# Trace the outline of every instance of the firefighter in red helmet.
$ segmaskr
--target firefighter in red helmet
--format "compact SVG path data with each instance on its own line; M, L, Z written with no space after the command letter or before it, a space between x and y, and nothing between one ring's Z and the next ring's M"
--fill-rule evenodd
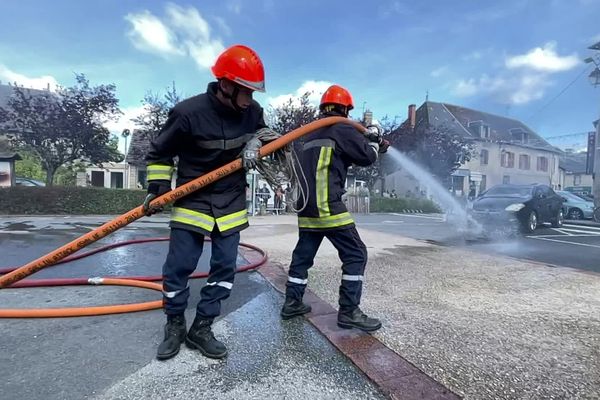
M226 346L215 338L211 329L212 321L220 314L221 302L229 297L233 284L241 230L248 227L245 193L246 180L245 171L240 170L176 201L171 212L169 249L163 268L163 300L167 321L164 331L164 341L158 346L157 359L165 360L178 354L182 342L211 358L224 358L227 354ZM161 211L150 207L150 200L171 190L172 175L174 171L174 158L178 157L176 186L180 186L243 155L243 165L247 170L255 165L261 143L253 134L258 130L266 127L261 106L252 99L253 91L265 92L263 64L256 52L246 46L236 45L225 50L217 59L212 69L216 82L209 83L206 92L184 100L171 109L166 122L154 140L146 157L147 165L148 195L143 206L148 215ZM188 333L184 313L189 295L188 277L195 269L203 250L205 237L210 237L212 249L209 276L205 285L201 290L201 298L196 308L196 316Z
M385 153L389 145L382 137L380 129L369 126L369 133L364 135L348 124L338 123L318 130L308 135L303 143L299 158L301 166L307 178L307 186L301 194L298 206L306 205L298 215L299 238L292 256L286 288L286 298L280 314L284 320L310 312L311 307L301 302L308 282L308 271L324 238L328 239L337 250L342 263L342 277L339 293L339 307L337 323L342 328L356 328L369 332L381 328L381 322L364 314L359 308L367 256L367 250L358 233L353 220L342 200L348 168L353 164L360 166L368 166L376 161L380 153ZM353 101L350 92L339 85L333 85L326 90L322 97L320 105L320 117L334 116L347 117L353 106ZM302 193L308 193L305 198Z

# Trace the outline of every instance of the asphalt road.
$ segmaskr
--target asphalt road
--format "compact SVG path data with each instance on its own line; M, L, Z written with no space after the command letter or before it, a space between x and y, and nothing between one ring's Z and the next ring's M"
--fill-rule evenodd
M404 214L372 214L372 215L356 215L358 226L378 231L398 234L422 240L431 241L442 245L467 247L474 250L489 254L498 254L550 264L592 271L600 273L600 226L579 225L572 221L566 221L562 228L551 228L548 224L538 228L534 234L528 235L498 235L492 238L484 238L472 232L459 231L457 227L445 221L444 215Z

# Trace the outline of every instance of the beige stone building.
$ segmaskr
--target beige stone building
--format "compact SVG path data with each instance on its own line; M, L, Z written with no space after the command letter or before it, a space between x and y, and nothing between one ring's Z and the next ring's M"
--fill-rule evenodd
M515 184L528 184L537 183L546 184L557 189L560 183L559 162L562 151L552 146L535 132L518 120L450 104L427 101L417 109L414 105L409 106L409 115L406 123L413 127L423 124L441 127L452 133L473 141L475 148L475 157L460 166L452 175L452 185L448 188L458 196L476 195L495 185L506 183ZM399 195L427 192L427 187L422 187L406 170L387 175L385 183L386 191L396 190Z

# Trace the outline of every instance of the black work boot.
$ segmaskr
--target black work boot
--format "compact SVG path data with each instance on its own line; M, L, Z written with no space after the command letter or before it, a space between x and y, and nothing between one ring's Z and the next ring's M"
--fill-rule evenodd
M227 357L227 349L225 345L214 337L211 327L213 320L211 319L203 319L196 317L185 339L186 344L189 348L198 350L205 356L210 358L221 359Z
M310 312L312 310L311 306L306 304L301 301L290 298L286 298L283 306L281 312L281 316L283 320L287 320L292 318L296 316L300 316Z
M164 341L159 345L157 353L157 359L164 360L171 358L178 354L182 342L184 341L186 333L186 323L184 315L167 315L167 323L164 328Z
M337 323L339 327L346 329L356 328L364 331L369 332L375 331L381 328L381 322L377 319L369 317L365 314L358 307L353 310L346 312L338 312L338 321Z

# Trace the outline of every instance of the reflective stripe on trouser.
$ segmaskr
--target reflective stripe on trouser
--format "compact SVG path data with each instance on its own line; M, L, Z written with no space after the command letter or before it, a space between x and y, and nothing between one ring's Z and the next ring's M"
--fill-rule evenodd
M342 277L339 292L339 299L340 311L347 312L359 306L362 293L363 276L367 260L367 250L356 229L352 227L347 229L331 231L300 231L298 242L292 256L292 260L290 265L288 281L286 285L286 296L301 301L307 284L299 284L297 280L307 281L308 277L308 269L313 266L315 256L324 237L330 241L337 250L342 264Z
M189 276L195 270L203 250L204 242L204 235L193 231L182 229L172 228L170 235L169 249L167 257L163 267L163 304L165 313L171 315L183 313L186 309L189 296L188 280Z
M147 181L158 180L166 180L171 181L174 168L172 165L160 164L151 164L147 166Z
M212 319L220 315L221 307L221 302L229 297L232 289L235 275L240 236L239 232L223 236L216 229L211 235L212 242L211 251L210 270L206 285L201 289L201 299L197 306L197 316L206 319Z

